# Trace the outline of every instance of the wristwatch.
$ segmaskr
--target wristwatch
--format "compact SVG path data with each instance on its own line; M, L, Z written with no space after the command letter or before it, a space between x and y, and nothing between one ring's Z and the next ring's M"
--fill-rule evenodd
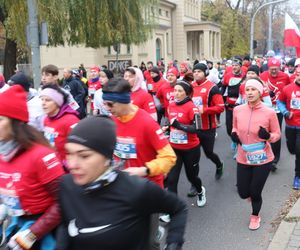
M145 165L146 171L146 175L150 175L150 168L146 166Z

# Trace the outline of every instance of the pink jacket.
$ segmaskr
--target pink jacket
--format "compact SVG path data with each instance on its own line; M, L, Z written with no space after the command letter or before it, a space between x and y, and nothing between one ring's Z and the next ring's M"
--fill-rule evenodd
M265 148L263 149L266 159L260 164L249 163L249 159L254 156L248 155L252 153L250 153L243 150L242 146L238 144L238 150L236 159L238 163L249 165L258 165L265 164L272 161L274 157L270 144L279 140L281 136L280 128L278 120L276 114L274 110L266 106L260 102L254 106L250 106L250 104L245 104L235 107L233 111L233 127L232 132L236 132L242 144L253 144L261 142L266 142ZM270 134L270 138L266 141L259 138L258 133L260 126L266 129ZM263 152L255 152L257 157Z

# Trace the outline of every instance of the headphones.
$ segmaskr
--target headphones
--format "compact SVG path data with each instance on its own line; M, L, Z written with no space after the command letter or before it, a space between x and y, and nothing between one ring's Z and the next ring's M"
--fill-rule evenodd
M209 70L206 64L206 69L204 73L205 75L206 78L209 74Z

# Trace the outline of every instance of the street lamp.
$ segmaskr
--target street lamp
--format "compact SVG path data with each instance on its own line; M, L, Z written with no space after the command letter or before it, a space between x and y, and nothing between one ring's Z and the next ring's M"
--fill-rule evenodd
M257 8L257 9L254 13L251 19L250 36L250 58L253 58L253 48L254 32L254 25L255 17L259 10L266 6L282 2L287 1L289 0L275 0L277 1L272 1L264 4Z

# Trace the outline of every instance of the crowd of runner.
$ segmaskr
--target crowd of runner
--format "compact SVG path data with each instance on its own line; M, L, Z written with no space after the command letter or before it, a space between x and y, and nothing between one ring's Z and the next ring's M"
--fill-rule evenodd
M166 63L159 61L156 66L151 62L127 68L120 78L105 67L91 66L87 72L83 65L76 69L64 68L63 79L59 79L59 67L50 64L43 67L41 85L38 90L33 89L29 78L22 72L18 72L7 81L0 74L0 199L1 245L5 245L10 249L129 249L160 249L161 239L165 229L159 224L159 220L169 225L164 250L181 250L183 246L188 207L178 196L178 184L182 167L191 186L186 196L194 198L198 207L205 206L207 199L199 169L201 147L205 156L215 164L215 181L221 179L226 168L223 161L214 148L218 127L222 126L220 117L224 111L226 131L232 142L228 147L237 163L237 191L242 199L248 199L252 208L249 224L250 231L260 228L263 188L271 171L276 171L280 159L282 123L285 119L285 134L288 151L295 156L295 176L291 182L293 189L300 189L300 65L300 59L291 59L285 63L270 50L264 59L254 59L236 56L215 64L210 61L181 62L173 61Z

